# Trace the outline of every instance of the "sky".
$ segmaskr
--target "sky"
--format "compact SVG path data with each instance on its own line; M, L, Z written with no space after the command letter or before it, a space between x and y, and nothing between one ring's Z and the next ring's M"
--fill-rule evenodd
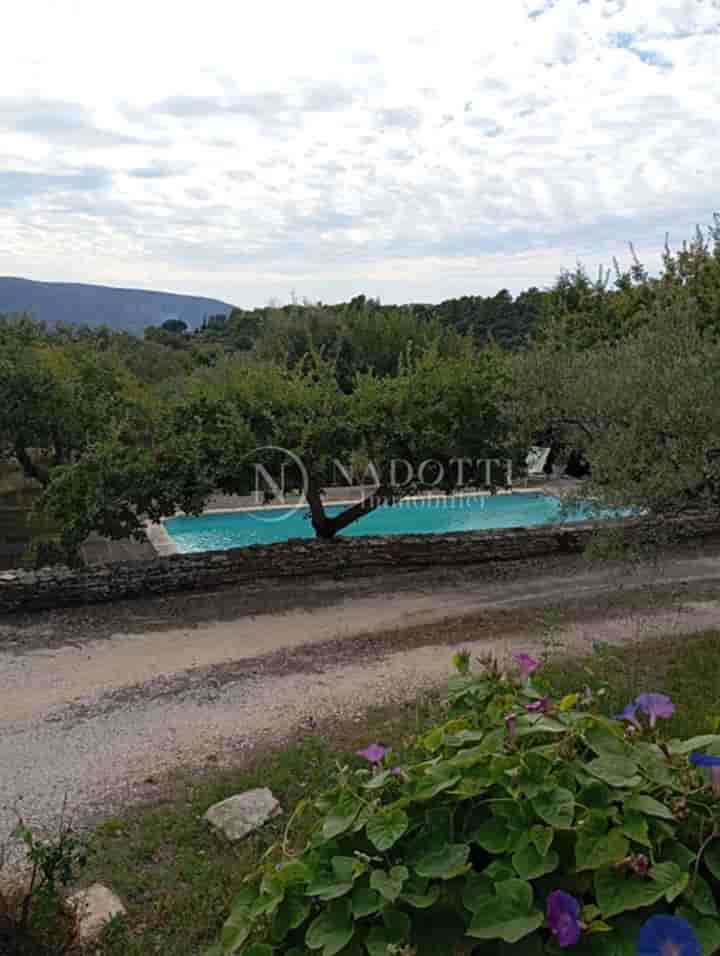
M667 235L678 244L720 207L720 0L365 0L361 3L233 0L33 0L3 9L3 52L0 58L0 275L136 287L208 295L248 308L296 298L334 302L362 293L390 302L437 302L452 296L549 286L560 271L582 261L592 273L615 255L626 262L629 241L652 269Z

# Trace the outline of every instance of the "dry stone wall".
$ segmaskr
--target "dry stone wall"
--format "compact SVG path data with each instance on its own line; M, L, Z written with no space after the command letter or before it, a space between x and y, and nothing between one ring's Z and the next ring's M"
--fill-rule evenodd
M482 532L342 538L329 542L297 539L270 545L260 545L225 551L184 554L98 566L82 570L55 567L34 571L20 570L0 573L0 612L23 611L76 604L94 603L154 594L276 580L367 575L449 565L469 566L581 551L598 528L619 528L629 540L641 533L641 522L632 519L617 522L585 523ZM720 521L705 517L677 520L677 530L683 537L704 538L720 535Z

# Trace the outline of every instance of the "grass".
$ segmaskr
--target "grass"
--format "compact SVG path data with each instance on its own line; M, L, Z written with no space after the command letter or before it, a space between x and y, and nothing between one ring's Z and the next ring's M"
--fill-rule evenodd
M172 801L109 819L95 832L93 860L83 876L83 882L101 881L114 888L128 908L127 920L108 926L100 952L105 956L148 956L152 954L193 956L213 941L244 876L256 865L268 848L283 838L290 813L299 801L330 785L339 762L350 761L356 750L373 740L391 741L398 750L411 746L413 738L432 722L438 703L431 697L395 712L376 710L354 725L333 729L332 739L318 734L258 757L243 771L216 771L190 784L184 783ZM255 787L270 787L287 812L234 848L224 844L209 832L202 818L208 806L238 792ZM308 812L292 826L292 840L302 844L313 825L313 814Z
M603 710L609 714L616 714L639 693L655 691L670 695L676 706L676 715L663 727L669 736L684 737L715 731L716 720L720 719L720 631L713 630L692 635L653 639L620 649L599 644L592 657L583 659L553 660L544 671L545 678L556 695L571 693L587 684L593 691L604 691Z
M288 819L288 812L234 849L223 845L208 832L201 818L209 805L236 792L259 786L269 786L287 811L331 782L338 761L349 760L356 749L372 740L380 740L400 751L412 746L414 737L438 717L438 701L427 699L393 714L377 710L350 727L333 728L331 737L318 734L258 757L243 771L216 771L190 782L178 783L169 801L155 807L134 810L106 821L95 833L95 856L82 882L100 880L118 892L128 906L128 918L109 926L99 952L104 956L149 956L156 954L195 956L213 941L241 882L272 844L281 839ZM599 646L590 658L574 660L551 659L541 672L556 696L572 692L586 685L600 692L604 712L614 713L641 691L657 690L671 695L678 709L667 730L674 736L688 736L713 729L714 716L720 715L720 669L717 665L720 630L689 636L654 640L621 649ZM293 828L294 839L301 842L313 824L312 813L302 816Z

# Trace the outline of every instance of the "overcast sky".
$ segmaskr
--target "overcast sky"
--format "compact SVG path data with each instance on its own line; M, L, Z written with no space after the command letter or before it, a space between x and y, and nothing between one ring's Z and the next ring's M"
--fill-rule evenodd
M51 280L95 282L211 295L246 307L296 295L332 302L362 292L389 301L438 301L449 296L548 285L561 268L582 260L593 268L625 250L628 239L654 264L667 231L679 241L720 206L720 0L331 0L202 0L19 0L3 5L0 68L0 274Z

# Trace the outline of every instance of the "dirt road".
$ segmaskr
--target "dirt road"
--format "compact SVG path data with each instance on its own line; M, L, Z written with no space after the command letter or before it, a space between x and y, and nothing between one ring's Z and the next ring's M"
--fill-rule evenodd
M720 553L679 552L655 565L594 567L573 556L548 563L396 578L308 584L269 591L261 585L243 591L194 594L0 619L0 836L14 825L13 806L18 805L29 822L42 827L53 824L66 795L77 820L88 823L128 802L150 798L168 772L238 761L245 752L286 738L327 719L351 720L369 706L405 700L447 679L452 651L465 646L475 654L541 650L548 638L568 652L588 651L594 641L622 642L669 632L683 633L720 625Z

